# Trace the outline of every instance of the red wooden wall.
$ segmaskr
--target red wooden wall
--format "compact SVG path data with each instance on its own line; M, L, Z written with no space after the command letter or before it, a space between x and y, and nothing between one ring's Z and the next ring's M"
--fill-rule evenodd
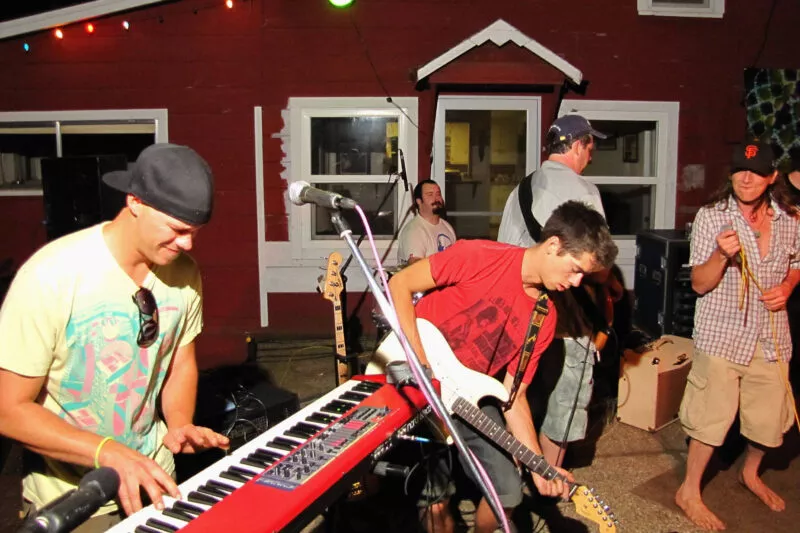
M66 39L59 41L46 32L0 41L0 111L130 108L168 108L170 141L190 145L208 159L217 177L217 203L213 220L201 233L194 254L203 269L206 292L205 313L206 329L198 348L207 364L244 358L244 332L259 326L256 217L253 148L253 106L263 106L266 239L286 241L288 233L284 207L280 141L270 136L284 127L280 113L290 96L385 96L383 87L393 96L420 96L420 178L429 175L427 153L432 126L432 92L417 93L410 78L413 71L500 17L581 69L589 83L586 98L596 99L680 101L679 171L687 164L706 164L707 189L678 192L677 225L685 223L722 178L730 143L741 140L744 130L743 69L747 67L800 67L800 55L795 34L800 25L800 2L778 2L765 40L771 0L729 1L724 20L637 16L635 0L569 3L553 0L476 2L472 0L357 0L349 10L335 10L324 0L239 0L232 11L207 0L183 0L102 19L93 35L84 34L79 26L66 28ZM2 197L0 203L0 256L23 261L43 240L41 198ZM275 330L329 329L328 303L313 295L316 320L286 321L303 297L271 295L269 305ZM515 73L531 70L537 59L512 50L499 57L511 65L490 64L492 77L506 75L514 82ZM132 22L129 32L119 29L124 17ZM552 106L544 108L544 120L552 115ZM22 42L30 43L30 53L22 51ZM480 52L463 60L481 60Z

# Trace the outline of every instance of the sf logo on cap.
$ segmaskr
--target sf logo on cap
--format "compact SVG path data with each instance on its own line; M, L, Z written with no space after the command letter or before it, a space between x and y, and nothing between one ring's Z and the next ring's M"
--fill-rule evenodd
M758 147L754 145L747 145L745 148L745 152L744 154L747 159L750 159L755 158L758 152Z

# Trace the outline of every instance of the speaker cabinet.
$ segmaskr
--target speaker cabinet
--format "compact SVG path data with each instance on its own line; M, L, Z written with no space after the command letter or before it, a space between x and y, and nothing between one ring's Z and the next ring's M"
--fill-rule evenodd
M637 234L634 291L635 297L633 323L638 328L657 338L665 334L670 334L691 337L692 333L696 294L691 287L691 269L688 265L689 257L689 242L682 230L649 230Z
M677 418L693 356L693 344L691 339L670 335L666 335L638 350L626 350L621 358L617 415L618 421L649 431L657 431Z
M106 186L102 181L102 175L113 170L125 170L127 166L127 158L123 155L50 158L41 160L42 181L46 230L48 241L90 226L105 220L113 219L125 203L125 194Z

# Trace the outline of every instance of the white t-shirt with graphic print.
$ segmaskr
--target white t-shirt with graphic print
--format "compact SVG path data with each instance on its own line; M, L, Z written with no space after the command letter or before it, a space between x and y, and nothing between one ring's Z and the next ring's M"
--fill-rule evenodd
M418 215L405 225L399 236L398 261L405 264L412 255L416 258L424 258L447 248L455 242L456 238L454 230L448 222L440 217L438 224L432 224Z

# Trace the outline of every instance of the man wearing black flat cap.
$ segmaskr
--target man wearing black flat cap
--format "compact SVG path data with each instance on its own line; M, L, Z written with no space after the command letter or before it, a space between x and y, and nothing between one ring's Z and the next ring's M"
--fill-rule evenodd
M785 501L761 480L759 469L766 450L780 446L792 420L793 403L787 380L787 366L792 350L786 306L788 297L800 279L800 225L793 206L787 203L777 188L773 151L767 143L754 141L735 146L731 160L731 173L721 189L697 214L693 224L690 256L692 288L700 295L696 305L693 336L694 356L680 410L682 428L690 437L685 478L675 497L676 503L695 524L706 530L724 530L727 526L704 503L701 496L701 479L715 448L722 444L738 412L741 433L749 442L739 475L740 482L774 511L784 511Z
M120 510L129 514L142 508L141 489L159 507L163 507L162 495L178 496L172 454L228 445L228 438L193 424L197 377L194 340L202 328L202 297L200 271L188 252L199 229L211 219L214 179L208 164L191 148L170 144L158 144L145 148L129 170L105 174L104 183L126 193L126 203L115 219L62 237L41 248L19 269L0 311L0 433L21 443L30 452L23 482L24 511L31 513L74 488L90 467L108 466L120 475L119 504L112 501L76 531L86 532L103 531L121 519Z

